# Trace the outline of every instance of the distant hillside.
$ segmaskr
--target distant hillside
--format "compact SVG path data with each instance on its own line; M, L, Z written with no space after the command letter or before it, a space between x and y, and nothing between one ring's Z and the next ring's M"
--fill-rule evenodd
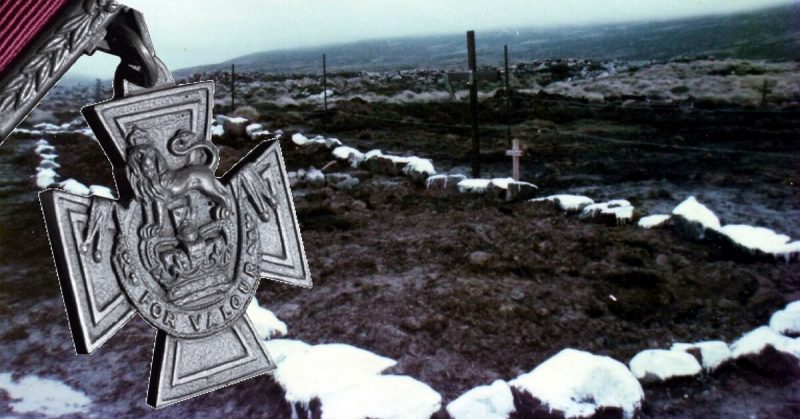
M774 60L800 60L800 2L788 5L744 13L682 19L678 20L549 29L523 29L507 31L481 31L476 33L479 65L495 65L502 62L503 44L509 44L512 61L526 61L543 58L563 58L570 57L604 59L647 60L666 60L680 56L712 55L721 58L725 57ZM322 53L327 53L329 68L333 71L383 70L428 67L449 68L462 68L466 66L465 34L365 41L314 48L255 53L217 64L178 70L178 75L199 71L227 70L233 62L239 69L278 73L314 73L320 71Z

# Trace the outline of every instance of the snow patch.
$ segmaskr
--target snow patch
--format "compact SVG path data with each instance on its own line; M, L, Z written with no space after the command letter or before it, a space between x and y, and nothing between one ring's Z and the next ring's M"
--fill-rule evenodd
M542 202L544 201L556 203L563 211L580 211L585 207L595 203L592 199L585 196L564 194L558 194L540 198L532 199L531 202Z
M0 388L8 393L9 403L13 411L20 414L28 414L52 416L75 415L88 414L92 401L85 393L75 389L60 381L28 375L17 381L13 380L11 373L0 373Z
M672 214L683 217L688 221L700 223L704 228L714 230L719 230L721 226L719 219L713 212L704 205L698 202L694 196L691 196L673 209Z
M589 417L602 407L616 407L621 409L627 418L631 418L641 406L644 394L640 384L625 365L607 356L599 356L586 352L573 349L565 349L544 362L529 373L519 376L508 384L526 391L546 404L550 409L563 411L566 417Z
M284 322L277 318L273 312L260 306L255 298L253 298L247 308L246 313L253 325L257 333L261 339L269 339L283 336L287 334L287 326Z
M691 376L699 374L702 369L696 358L687 352L656 349L649 349L641 352L634 356L629 363L631 372L640 380L654 377L662 381L673 378Z
M696 349L700 351L703 369L707 371L712 371L725 362L731 359L731 352L729 347L726 342L720 341L705 341L691 344L685 343L674 343L670 349L674 351L681 351L686 352L692 349Z
M506 419L515 409L513 397L510 386L504 380L497 380L490 385L479 386L469 390L447 405L446 410L454 419Z
M670 215L659 214L655 215L652 215L641 218L638 222L638 226L646 229L650 229L659 227L663 225L666 221L670 219Z

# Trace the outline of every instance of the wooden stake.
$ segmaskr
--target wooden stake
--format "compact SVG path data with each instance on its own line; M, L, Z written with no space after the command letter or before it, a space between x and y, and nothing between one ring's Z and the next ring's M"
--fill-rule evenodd
M323 54L322 58L323 60L323 96L324 104L323 127L326 132L327 130L328 109L327 94L327 71L326 54Z
M479 134L478 111L478 90L476 74L477 70L476 50L475 41L475 35L474 31L467 31L468 64L470 75L470 106L472 117L472 153L473 157L472 168L472 178L480 178L480 143Z
M506 112L507 134L507 144L511 147L511 131L510 108L510 81L509 61L508 46L504 44L504 58L505 80L505 96Z
M236 109L235 104L235 64L231 64L231 87L230 85L231 91L231 111L233 111Z

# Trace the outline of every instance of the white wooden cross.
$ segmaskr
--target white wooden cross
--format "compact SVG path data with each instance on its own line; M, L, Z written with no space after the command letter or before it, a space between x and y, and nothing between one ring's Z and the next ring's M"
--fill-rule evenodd
M519 159L523 154L522 150L519 146L519 140L514 138L512 149L506 151L506 155L512 157L513 161L513 179L518 182L520 177Z

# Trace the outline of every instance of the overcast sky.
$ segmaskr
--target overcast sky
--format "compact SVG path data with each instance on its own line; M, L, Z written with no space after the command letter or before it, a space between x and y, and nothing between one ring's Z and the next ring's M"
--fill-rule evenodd
M643 20L663 20L672 18L749 10L799 0L190 0L119 0L124 4L144 13L158 56L173 70L196 65L215 63L254 52L399 36L460 33L468 29L508 29L524 27L545 27ZM106 57L81 58L70 74L111 78L118 59Z

